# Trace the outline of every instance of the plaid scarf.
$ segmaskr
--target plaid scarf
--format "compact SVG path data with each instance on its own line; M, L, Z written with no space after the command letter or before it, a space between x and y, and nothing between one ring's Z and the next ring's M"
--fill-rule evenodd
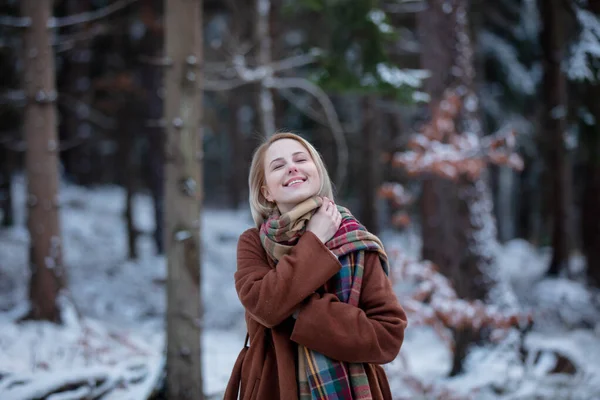
M300 400L368 400L372 398L364 365L360 363L345 363L331 359L324 355L298 344L298 370L299 396ZM379 254L384 271L388 275L388 266L387 257L382 244L378 237L368 232L352 215L347 208L337 206L342 216L342 222L334 237L325 244L338 258L342 266L341 270L321 288L321 292L334 293L341 301L358 307L361 291L366 251L375 251ZM260 231L261 241L266 251L276 262L282 257L287 254L305 231L307 223L322 204L322 198L315 197L306 200L287 213L280 215L276 210L262 225Z

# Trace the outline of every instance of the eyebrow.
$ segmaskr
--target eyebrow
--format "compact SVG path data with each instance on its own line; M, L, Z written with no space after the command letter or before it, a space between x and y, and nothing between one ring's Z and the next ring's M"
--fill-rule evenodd
M279 157L271 161L269 165L270 165L276 161L284 160L283 159L283 157ZM292 156L295 156L299 154L307 154L303 151L298 151L294 153L293 152Z

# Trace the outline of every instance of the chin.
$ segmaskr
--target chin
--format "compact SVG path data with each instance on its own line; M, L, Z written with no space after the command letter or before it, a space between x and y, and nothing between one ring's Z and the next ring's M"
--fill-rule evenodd
M290 204L290 203L294 204L298 204L316 195L316 193L308 192L304 192L306 193L298 193L286 200L286 203Z

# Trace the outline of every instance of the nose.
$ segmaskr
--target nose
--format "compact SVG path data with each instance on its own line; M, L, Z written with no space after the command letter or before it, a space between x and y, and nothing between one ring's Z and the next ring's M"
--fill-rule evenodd
M292 165L291 163L288 169L288 174L295 172L298 172L297 166L296 165L292 163Z

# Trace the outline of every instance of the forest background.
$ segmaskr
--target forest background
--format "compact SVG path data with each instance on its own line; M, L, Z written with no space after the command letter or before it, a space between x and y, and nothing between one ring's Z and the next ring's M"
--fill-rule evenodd
M409 317L406 341L399 358L386 366L396 398L592 399L599 390L600 223L600 1L596 0L296 0L5 0L0 3L0 399L75 399L220 398L245 336L243 313L233 285L237 236L252 224L248 207L247 175L253 148L276 130L300 133L319 149L334 181L337 202L350 208L365 226L383 238L392 260L390 278Z

